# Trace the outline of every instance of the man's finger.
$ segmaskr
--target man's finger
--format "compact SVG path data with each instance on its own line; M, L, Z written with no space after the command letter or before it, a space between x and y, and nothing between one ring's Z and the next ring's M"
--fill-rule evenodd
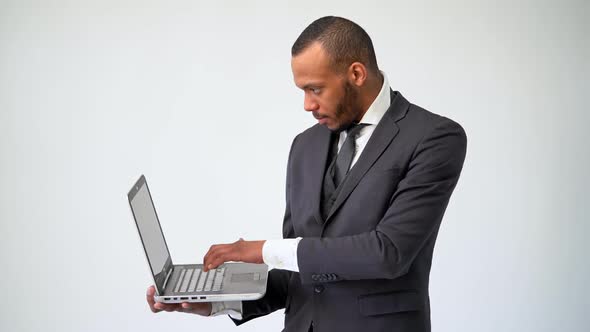
M233 247L232 245L220 245L206 254L203 263L205 271L216 268L218 266L224 263L231 254Z
M183 302L181 305L182 309L186 310L184 311L189 311L202 309L205 305L205 303L195 303Z
M221 244L223 245L217 244L219 245L212 245L208 251L203 258L203 264L205 268L205 272L209 269L206 267L210 264L209 263L212 259L218 252L220 250L229 245Z
M205 255L206 258L211 252L215 251L215 248L218 246L216 245L211 245L206 254Z
M237 257L240 257L236 251L236 246L228 246L223 248L220 248L214 253L208 257L206 264L209 269L213 269L229 261L238 261Z
M176 311L179 307L180 309L180 305L176 304L168 304L157 302L156 302L154 306L156 309L163 310L167 312L171 312Z
M190 303L184 302L181 306L182 310L185 312L195 313L201 315L205 316L209 316L211 313L212 308L211 303L200 302L198 303Z
M147 288L146 299L150 308L150 310L154 313L155 313L162 311L154 307L155 303L154 298L155 291L155 287L153 286L151 286Z

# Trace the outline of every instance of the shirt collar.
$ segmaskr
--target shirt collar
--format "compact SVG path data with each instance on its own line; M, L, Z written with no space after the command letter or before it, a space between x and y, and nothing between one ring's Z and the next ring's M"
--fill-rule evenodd
M359 123L362 123L374 125L378 124L381 119L386 112L389 108L391 102L390 95L390 86L386 75L382 70L383 82L380 92L363 116Z

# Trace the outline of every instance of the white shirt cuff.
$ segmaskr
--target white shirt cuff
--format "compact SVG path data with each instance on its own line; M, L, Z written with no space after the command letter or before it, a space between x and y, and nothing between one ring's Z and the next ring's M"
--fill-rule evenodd
M228 314L232 319L242 320L242 301L225 301L223 302L211 302L212 306L212 310L210 316L210 317Z
M299 242L303 238L299 237L294 239L266 240L262 249L263 261L271 268L283 269L292 271L299 272L297 257L297 250Z

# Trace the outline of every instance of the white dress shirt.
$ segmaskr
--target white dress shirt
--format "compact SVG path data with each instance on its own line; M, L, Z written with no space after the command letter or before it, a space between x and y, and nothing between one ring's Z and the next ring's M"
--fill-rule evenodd
M350 167L351 169L358 160L377 125L390 106L390 87L387 77L384 72L380 72L383 76L383 83L380 91L378 95L366 112L359 123L366 124L360 131L356 139L355 153ZM294 239L280 239L266 240L262 248L263 260L270 268L282 269L299 272L297 257L297 251L298 243L303 238L299 237ZM226 301L224 302L213 302L211 316L215 316L225 314L229 314L232 318L242 320L242 310L241 301ZM341 131L338 144L338 152L347 138L347 131Z

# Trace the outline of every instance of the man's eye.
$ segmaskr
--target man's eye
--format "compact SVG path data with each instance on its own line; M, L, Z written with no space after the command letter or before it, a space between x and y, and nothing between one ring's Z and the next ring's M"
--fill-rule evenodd
M319 88L311 88L312 93L316 94L316 95L320 93L321 92Z

